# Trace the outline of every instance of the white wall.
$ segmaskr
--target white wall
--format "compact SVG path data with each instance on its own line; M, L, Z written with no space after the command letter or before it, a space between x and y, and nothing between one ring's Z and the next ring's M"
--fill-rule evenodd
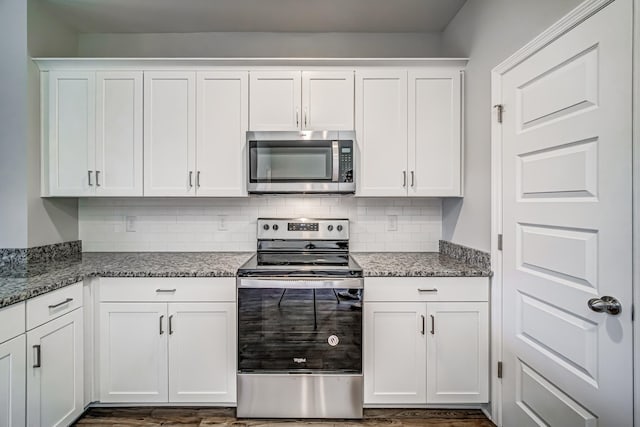
M78 55L82 57L307 57L440 57L440 33L261 33L238 33L229 33L110 34L79 34L79 42Z
M261 217L314 217L349 218L351 222L350 250L355 251L438 251L438 241L441 237L441 199L322 197L265 196L235 199L81 199L79 208L80 232L84 251L254 251L256 247L256 218ZM135 232L126 232L126 216L136 216ZM387 222L389 215L396 216L397 230L389 232ZM224 221L226 230L220 230L221 217Z
M28 82L27 102L28 126L26 159L27 165L26 169L28 186L26 190L28 219L27 246L31 247L74 240L78 239L77 199L40 199L40 142L41 138L40 113L40 79L38 66L29 59L27 60ZM60 23L43 9L42 3L36 0L28 0L28 53L30 57L53 56L68 57L77 55L77 35L72 31Z
M490 73L493 68L580 3L581 0L485 0L467 2L446 28L442 37L442 52L444 56L461 56L470 58L466 71L465 88L465 198L445 200L443 204L443 239L482 250L490 251L491 200L490 163L490 121L492 117L490 94Z
M24 0L1 0L0 5L0 85L0 248L24 248L27 243L27 144L27 60L27 8Z

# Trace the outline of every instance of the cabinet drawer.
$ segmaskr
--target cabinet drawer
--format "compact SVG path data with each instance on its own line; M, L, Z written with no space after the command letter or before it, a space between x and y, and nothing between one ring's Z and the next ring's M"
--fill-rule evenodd
M25 302L19 302L21 303L14 304L5 308L0 309L0 343L7 341L12 338L25 332Z
M100 302L199 302L203 301L220 302L234 302L236 297L236 283L234 277L226 277L222 278L100 278Z
M37 297L27 301L26 306L26 316L27 330L30 330L49 321L59 317L76 309L83 306L83 295L82 282L77 283Z
M364 295L365 301L409 301L489 301L489 278L482 277L371 277L365 278Z

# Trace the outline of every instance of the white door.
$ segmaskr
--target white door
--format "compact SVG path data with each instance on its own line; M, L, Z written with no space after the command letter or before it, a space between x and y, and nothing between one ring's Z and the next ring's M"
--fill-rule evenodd
M25 335L21 335L0 345L0 383L3 387L0 387L0 427L5 427L24 426L26 413L26 394L25 381L26 377L25 352L26 340Z
M167 402L167 307L167 303L100 303L100 322L99 331L100 401L106 403L141 402Z
M96 196L143 196L143 73L139 71L96 72L96 82L97 86L96 97L97 101L96 110L96 157L95 174Z
M170 303L169 308L169 402L199 402L232 404L236 402L236 334L235 303Z
M409 196L429 196L434 197L461 196L461 72L457 69L433 69L433 70L409 71L408 136L408 168L410 172L409 185Z
M159 72L144 72L144 196L195 196L195 184L196 80L196 72L187 72L157 71Z
M253 131L293 131L301 129L302 118L301 103L301 71L256 71L250 73L249 128Z
M379 303L367 302L364 306L364 404L426 404L426 304L406 302L391 303L385 302Z
M246 132L248 128L248 72L223 72L197 72L197 107L196 192L198 196L212 196L223 197L246 196Z
M51 196L83 196L92 195L95 190L94 164L95 158L95 73L82 71L49 71L49 183Z
M632 1L616 0L599 12L504 74L501 86L505 112L502 126L503 206L503 343L504 347L503 422L505 426L632 426L632 251L631 50ZM606 296L617 298L623 308L620 314L597 313L588 307L588 301Z
M460 403L488 403L489 379L489 347L488 302L443 302L443 303L427 303L427 404Z
M84 411L83 398L83 374L84 370L83 349L83 309L79 308L69 313L27 332L27 414L27 425L32 426L68 426Z
M407 168L407 72L400 70L363 70L356 73L356 136L359 153L356 157L359 161L356 171L359 177L356 190L358 196L406 196L409 179L409 172Z
M354 130L354 71L302 71L302 128L310 130Z

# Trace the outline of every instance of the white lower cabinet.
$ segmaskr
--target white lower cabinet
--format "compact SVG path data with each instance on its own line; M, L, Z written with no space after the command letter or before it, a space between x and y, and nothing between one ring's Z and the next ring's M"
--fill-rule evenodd
M29 426L65 426L70 424L81 415L84 409L83 400L83 373L84 369L83 352L83 315L82 308L78 308L27 332L27 422Z
M364 363L365 405L440 404L488 403L489 372L488 278L369 278L365 280L364 329Z
M200 279L124 279L101 279L101 291L98 359L99 365L100 401L104 403L137 403L162 402L236 404L236 365L235 278ZM114 302L114 298L126 302Z
M24 334L1 344L0 345L0 385L3 385L0 389L0 427L8 427L21 426L25 425L25 410L26 406L25 395L25 375L26 371L25 358L25 349L26 343Z

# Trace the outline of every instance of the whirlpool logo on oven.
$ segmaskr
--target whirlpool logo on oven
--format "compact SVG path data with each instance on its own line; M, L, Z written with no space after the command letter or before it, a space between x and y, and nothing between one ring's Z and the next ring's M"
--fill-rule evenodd
M307 359L305 358L293 358L293 361L296 363L300 364L302 363L306 363L307 361Z

